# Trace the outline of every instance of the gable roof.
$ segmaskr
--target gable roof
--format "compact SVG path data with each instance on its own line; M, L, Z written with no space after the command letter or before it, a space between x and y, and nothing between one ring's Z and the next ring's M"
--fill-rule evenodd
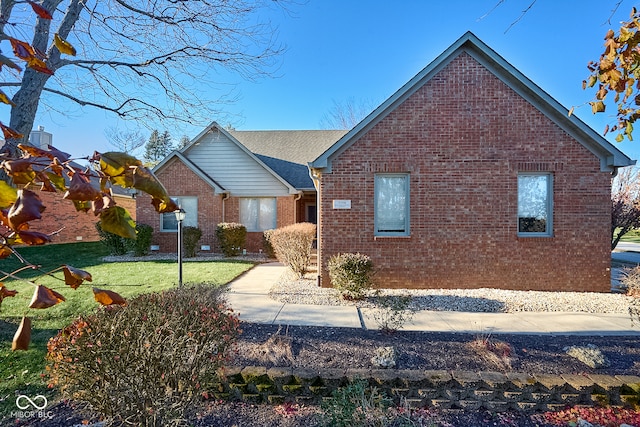
M218 132L224 136L261 167L284 185L288 190L289 194L296 194L299 190L272 169L252 152L236 138L216 122L214 121L195 137L191 142L178 151L181 153L185 153L193 146L199 144L202 139L210 132ZM195 165L192 161L191 163Z
M182 162L196 174L214 189L215 193L221 194L228 191L225 189L210 176L195 164L191 161L179 151L175 151L171 153L153 168L154 175L162 170L165 166L171 162L171 160L176 159Z
M348 132L344 130L291 130L259 131L241 131L233 130L228 133L253 153L272 170L298 190L314 190L313 182L309 175L307 164L321 154Z
M613 171L618 167L634 165L636 161L632 160L574 115L568 116L568 110L478 38L472 32L467 32L395 93L333 145L309 164L309 168L331 170L331 160L350 146L419 89L464 51L485 67L508 86L548 117L555 123L600 159L601 171Z

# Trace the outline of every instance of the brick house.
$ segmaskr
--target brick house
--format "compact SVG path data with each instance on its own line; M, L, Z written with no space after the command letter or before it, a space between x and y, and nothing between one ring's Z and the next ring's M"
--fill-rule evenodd
M306 163L317 157L343 135L347 131L240 131L226 130L214 122L193 139L186 147L171 154L153 169L156 175L186 212L185 226L198 226L203 234L199 244L207 250L216 251L218 247L215 231L217 224L223 222L236 222L244 224L247 228L246 251L256 253L262 250L263 231L299 222L316 222L316 192ZM137 199L137 221L154 227L153 243L163 252L175 252L177 244L177 223L173 214L158 215L153 208L148 195L140 194Z
M100 237L95 226L100 219L90 212L81 212L77 211L72 201L63 199L62 193L37 190L40 198L46 209L41 219L30 221L30 227L34 230L47 234L54 233L51 237L52 243L71 243L81 241L98 241ZM136 203L131 190L115 186L112 190L116 204L126 209L135 221L136 218ZM46 150L53 142L53 135L45 131L44 126L40 126L31 132L29 139L29 144ZM71 165L79 169L84 169L82 165L75 163ZM98 186L97 178L94 185ZM29 188L34 191L35 186ZM0 146L5 142L0 141Z
M71 201L63 199L61 193L55 193L40 191L38 193L46 209L40 220L31 221L31 227L35 230L48 234L56 231L60 231L51 237L53 243L69 243L81 241L99 241L99 236L95 225L100 219L90 212L78 212ZM135 221L136 217L136 202L126 190L114 187L114 199L117 205L126 209Z
M610 268L611 180L617 169L635 163L567 110L472 34L468 32L336 143L309 165L318 187L319 213L319 254L322 285L329 286L326 264L331 255L343 252L361 252L371 256L377 271L376 280L385 287L464 288L486 287L527 290L604 291L610 290Z
M204 232L202 243L215 247L214 231L217 222L243 222L251 231L247 251L259 250L263 229L317 218L318 232L319 283L330 287L326 266L331 255L356 251L373 257L378 285L390 288L492 288L579 291L608 291L610 286L610 182L617 169L635 163L576 117L471 33L467 33L350 131L227 131L212 123L185 148L169 156L154 170L169 192L180 200L187 211L187 224L197 224ZM145 195L138 197L137 220L155 227L154 241L162 250L175 251L175 221L172 214L156 215Z

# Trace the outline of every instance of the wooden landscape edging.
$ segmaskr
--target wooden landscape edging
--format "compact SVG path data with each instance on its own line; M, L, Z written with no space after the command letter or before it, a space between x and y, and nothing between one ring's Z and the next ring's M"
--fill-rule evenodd
M625 375L560 375L432 370L334 369L313 370L282 367L267 368L250 366L236 367L223 368L219 389L215 394L217 398L259 403L269 403L278 404L286 401L299 403L318 404L330 397L333 391L356 380L363 380L398 403L402 401L413 407L457 408L474 410L482 408L494 411L503 411L511 409L528 410L559 410L568 405L585 405L638 406L640 395L640 377Z

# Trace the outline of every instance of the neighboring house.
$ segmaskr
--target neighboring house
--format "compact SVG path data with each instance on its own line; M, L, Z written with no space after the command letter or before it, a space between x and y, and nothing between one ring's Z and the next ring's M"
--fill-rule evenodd
M213 251L218 250L215 229L219 222L235 222L244 224L248 231L245 249L249 252L259 252L262 248L263 231L299 222L316 222L316 192L307 165L347 132L345 131L227 131L216 123L212 123L186 146L170 155L154 168L154 172L170 194L187 213L183 226L197 226L204 232L199 243ZM175 252L177 243L176 235L177 224L173 213L158 215L150 204L150 197L140 193L137 202L137 218L139 223L145 223L154 227L153 245L158 245L163 252Z
M90 212L78 212L73 202L62 198L63 192L49 192L37 190L37 186L31 186L32 190L36 189L41 200L46 208L41 219L30 221L30 227L34 230L47 234L54 233L51 237L53 243L69 243L81 241L96 241L100 238L95 225L100 219ZM131 190L115 186L112 189L115 202L129 212L133 219L136 219L136 203ZM53 135L45 131L44 127L40 126L30 134L29 143L39 148L46 149L52 144ZM80 164L72 163L74 167L84 169ZM95 185L99 185L96 178Z
M100 219L91 212L78 212L75 208L73 202L62 198L63 194L59 192L55 193L39 191L39 195L46 208L41 220L35 220L30 222L32 229L48 234L57 231L52 237L52 243L70 243L80 241L97 241L100 237L96 229L95 225ZM126 209L135 221L136 218L136 201L127 190L119 187L114 187L114 199L117 205Z
M214 229L218 222L243 222L251 232L246 250L260 250L262 230L308 220L318 222L319 282L330 287L327 271L328 258L338 253L359 252L372 256L378 285L391 288L472 288L487 287L529 290L608 291L610 286L610 182L617 169L635 163L576 117L471 33L467 33L350 131L274 131L260 132L226 131L214 123L181 150L164 159L154 171L187 212L186 225L196 225L203 230L202 243L215 249ZM166 251L176 251L176 224L173 214L155 215L147 196L138 196L137 220L155 226L154 242Z

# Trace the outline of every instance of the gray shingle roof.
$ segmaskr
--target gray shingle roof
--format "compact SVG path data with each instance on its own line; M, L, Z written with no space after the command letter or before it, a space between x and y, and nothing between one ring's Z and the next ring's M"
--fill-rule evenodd
M284 130L262 131L240 131L234 130L228 132L251 151L256 154L305 165L316 158L348 132L345 130Z
M313 189L313 183L309 175L307 163L315 159L347 133L347 130L295 130L253 131L239 131L233 130L228 132L270 168L297 189Z

